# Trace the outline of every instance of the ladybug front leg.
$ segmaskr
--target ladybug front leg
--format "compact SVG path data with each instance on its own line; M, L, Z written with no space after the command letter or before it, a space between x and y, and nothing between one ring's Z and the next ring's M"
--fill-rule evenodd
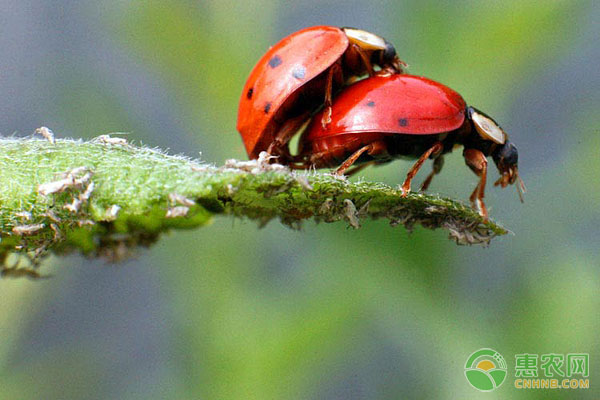
M480 180L470 197L470 200L473 208L477 209L480 215L487 221L488 215L486 207L483 201L487 174L487 160L484 154L480 150L472 149L465 149L463 153L466 163L475 174L480 177Z
M427 190L434 176L435 175L440 173L443 167L444 163L444 159L442 155L441 155L434 159L433 165L433 169L427 177L425 181L423 183L421 187L421 191L423 192Z
M340 62L336 62L335 64L330 67L327 73L325 92L324 108L325 110L323 114L321 122L324 129L331 122L332 108L332 97L334 77L337 75L340 75L339 81L343 83L343 71L341 67Z
M402 192L402 197L406 197L411 190L411 182L414 177L417 173L425 161L432 155L436 155L440 153L443 149L443 144L438 141L419 158L412 167L407 174L407 176L401 188Z

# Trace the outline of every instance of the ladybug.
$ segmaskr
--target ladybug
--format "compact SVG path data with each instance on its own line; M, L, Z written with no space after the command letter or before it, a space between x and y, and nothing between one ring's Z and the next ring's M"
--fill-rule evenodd
M307 168L312 165L318 168L339 166L335 172L342 175L353 165L357 165L348 174L355 172L367 165L386 163L396 158L417 158L416 162L409 171L402 186L403 198L410 192L412 179L428 158L434 159L433 170L424 181L421 189L426 190L435 174L441 171L443 164L443 155L458 145L464 146L463 155L467 165L480 179L470 198L471 203L485 220L489 217L483 200L487 173L487 157L491 155L501 175L495 184L505 187L518 181L517 189L521 200L525 187L518 173L518 150L504 131L492 118L473 107L468 106L457 92L435 81L419 76L395 74L374 76L360 81L344 89L332 104L331 123L325 126L319 123L320 114L316 114L314 119L303 133L299 142L296 168Z
M311 114L324 104L326 112L321 117L324 126L330 121L332 94L346 83L362 75L368 74L372 77L375 73L374 66L393 73L401 73L404 63L398 59L395 48L383 38L359 29L328 26L316 26L303 29L286 37L268 50L254 67L243 89L239 105L237 128L241 135L249 157L254 160L262 150L280 156L279 162L285 162L289 157L288 143L293 135L309 120Z

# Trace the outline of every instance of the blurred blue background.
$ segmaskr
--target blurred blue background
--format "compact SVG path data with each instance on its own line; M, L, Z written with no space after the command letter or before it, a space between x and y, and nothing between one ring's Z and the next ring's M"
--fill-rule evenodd
M487 202L492 217L503 222L515 234L495 239L489 248L455 246L442 231L392 229L382 221L364 221L362 230L349 230L342 224L306 224L301 231L292 231L275 222L260 230L254 223L223 217L196 231L173 232L132 260L116 265L75 256L51 259L43 269L55 276L45 281L0 280L0 395L1 399L312 399L485 398L598 398L600 381L600 248L599 244L600 96L600 6L594 1L339 1L176 1L0 0L0 134L25 136L44 124L61 137L91 137L112 132L129 132L127 139L220 164L227 158L246 158L235 124L238 98L249 71L265 50L285 35L307 26L323 24L358 27L382 35L395 45L401 58L410 64L410 72L437 80L459 91L468 102L493 116L508 132L520 152L520 171L528 187L525 204L520 204L514 189L487 188ZM515 353L565 353L590 352L590 390L516 390L513 386ZM509 366L508 380L497 391L483 395L469 386L462 370L470 353L487 346L503 354ZM445 169L429 190L466 201L476 182L458 151L446 158ZM411 163L401 161L363 171L365 179L399 185Z

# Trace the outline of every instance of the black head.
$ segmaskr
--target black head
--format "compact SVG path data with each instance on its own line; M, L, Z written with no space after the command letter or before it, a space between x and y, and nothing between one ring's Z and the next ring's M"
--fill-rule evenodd
M393 62L397 57L396 49L395 48L391 43L386 40L385 43L385 47L383 51L382 52L382 62L385 64L389 64Z
M396 50L394 46L386 40L385 43L385 48L381 52L381 59L380 63L382 67L388 66L392 68L396 73L401 73L407 68L407 64L398 58Z
M506 143L495 150L492 155L494 161L500 170L509 167L518 167L518 151L515 145L511 141L506 141ZM508 183L513 183L512 181Z
M508 184L512 184L516 181L518 174L518 152L516 146L511 142L507 140L504 144L493 150L492 157L499 171L502 175L499 183L502 187L506 187Z

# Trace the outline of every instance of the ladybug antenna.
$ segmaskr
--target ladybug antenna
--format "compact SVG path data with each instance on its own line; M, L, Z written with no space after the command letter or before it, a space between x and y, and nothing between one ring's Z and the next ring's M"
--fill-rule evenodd
M524 193L526 192L526 188L524 183L517 171L516 173L517 183L516 188L517 186L517 190L521 203L524 203Z

